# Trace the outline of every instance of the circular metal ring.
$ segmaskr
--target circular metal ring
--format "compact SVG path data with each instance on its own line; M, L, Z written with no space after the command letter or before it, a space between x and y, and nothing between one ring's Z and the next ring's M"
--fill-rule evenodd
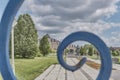
M0 47L1 45L0 50L0 69L2 76L4 80L16 80L16 77L15 77L10 64L9 57L9 40L12 24L12 23L17 12L24 0L9 0L8 4L3 14L0 24Z
M101 68L98 76L96 80L109 80L111 73L112 68L112 64L110 52L108 48L104 42L97 36L92 33L86 32L80 31L82 32L77 32L73 33L65 38L60 44L57 51L57 55L59 63L66 69L72 71L74 71L78 69L80 67L75 66L71 66L67 64L66 63L63 58L64 50L69 44L75 41L76 41L80 40L89 42L95 46L98 50L100 52L101 62ZM82 65L80 63L79 66L82 66L84 63L84 61L81 62L83 62Z

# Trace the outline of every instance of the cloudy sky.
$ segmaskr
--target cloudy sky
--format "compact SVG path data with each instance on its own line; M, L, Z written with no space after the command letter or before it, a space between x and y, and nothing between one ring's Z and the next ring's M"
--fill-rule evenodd
M37 31L38 29L39 37L40 37L44 34L48 33L49 34L53 37L59 40L61 40L65 38L68 35L73 32L80 31L88 31L94 33L104 40L107 45L110 46L120 46L120 0L25 0L24 4L22 6L17 15L25 13L29 13L32 17L36 26ZM4 8L8 1L9 0L2 0L0 3L0 19L3 12Z

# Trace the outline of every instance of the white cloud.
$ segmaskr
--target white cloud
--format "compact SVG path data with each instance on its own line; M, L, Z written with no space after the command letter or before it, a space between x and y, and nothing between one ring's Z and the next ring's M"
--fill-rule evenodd
M114 31L115 32L111 32L111 37L106 37L108 38L101 36L101 37L105 42L107 45L112 46L118 46L119 48L120 44L120 32Z
M21 9L20 12L29 12L31 15L35 23L37 30L41 31L39 32L48 33L52 35L52 36L57 38L58 39L62 40L64 37L72 32L79 31L87 31L92 32L98 35L102 34L105 31L113 27L120 27L120 24L118 23L108 23L102 20L103 19L101 18L106 16L108 18L110 17L117 12L117 10L118 6L115 4L119 2L119 0L75 0L77 1L71 0L26 0ZM112 36L112 37L108 39L104 37L100 36L106 43L110 45L112 41L118 43L120 39L115 36Z
M68 20L66 21L70 20L81 19L83 21L96 21L100 19L102 18L100 17L106 16L110 16L116 12L117 12L117 7L116 3L120 0L75 0L77 1L71 0L26 0L22 8L22 11L31 11L33 15L37 15L38 17L42 16L46 16L53 15L61 17L61 20Z

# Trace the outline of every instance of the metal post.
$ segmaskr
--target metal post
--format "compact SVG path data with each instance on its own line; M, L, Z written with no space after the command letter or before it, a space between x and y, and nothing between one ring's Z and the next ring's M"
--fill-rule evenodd
M11 39L11 49L12 47L11 54L12 62L12 66L14 74L15 74L15 65L14 61L15 63L14 58L14 27L17 23L15 19L12 26Z

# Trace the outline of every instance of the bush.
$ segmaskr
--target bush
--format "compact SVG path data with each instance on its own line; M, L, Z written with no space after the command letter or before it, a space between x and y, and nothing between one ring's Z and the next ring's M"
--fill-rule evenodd
M41 57L43 55L41 54L37 54L37 57Z
M113 51L112 52L113 57L114 56L118 56L120 54L115 50Z

